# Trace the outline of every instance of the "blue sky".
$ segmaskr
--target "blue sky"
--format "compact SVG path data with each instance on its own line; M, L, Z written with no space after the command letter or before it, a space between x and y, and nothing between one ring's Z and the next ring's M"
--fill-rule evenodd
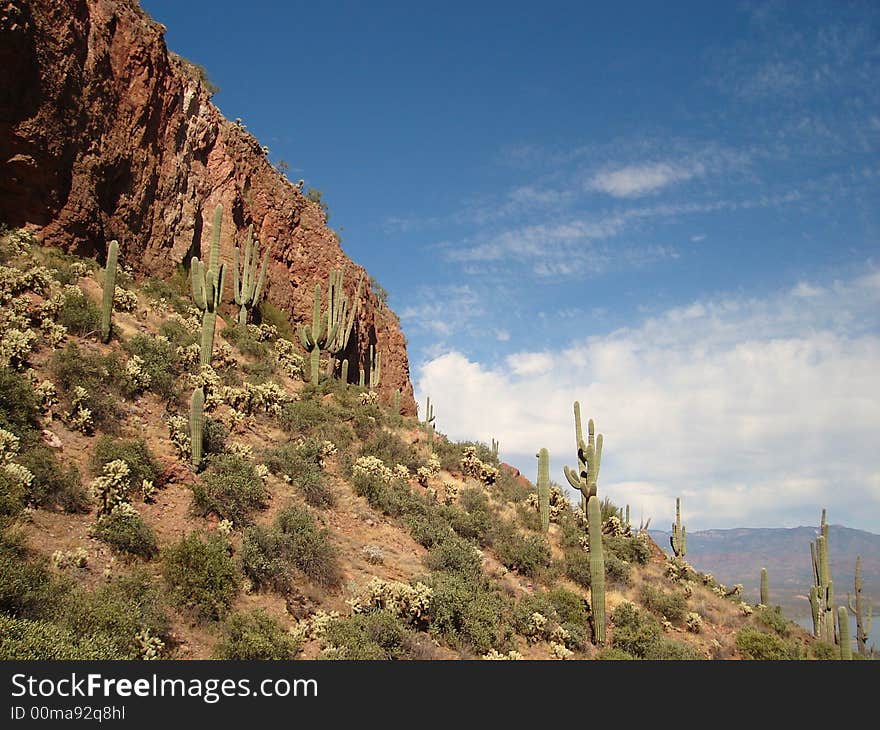
M294 179L321 190L345 250L386 288L408 338L412 377L420 403L430 394L440 430L455 439L500 439L503 458L534 479L536 449L549 447L553 479L574 459L572 403L576 398L607 439L599 490L667 528L680 494L689 529L815 524L823 506L832 522L880 533L880 118L880 9L874 2L716 3L296 3L142 0L143 7L167 27L168 47L205 66L221 90L213 99L228 118L240 117Z

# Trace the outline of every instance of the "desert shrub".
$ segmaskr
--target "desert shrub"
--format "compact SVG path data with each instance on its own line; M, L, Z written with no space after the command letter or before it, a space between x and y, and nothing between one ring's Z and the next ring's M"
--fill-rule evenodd
M35 476L28 492L28 499L36 505L43 507L57 506L69 513L80 513L87 512L89 508L89 500L87 492L82 483L78 468L73 464L68 465L66 469L62 469L55 451L47 446L40 444L27 449L16 458L17 463L25 467Z
M124 461L128 465L130 474L130 486L136 490L144 480L158 483L161 471L159 465L143 439L124 440L106 436L102 436L95 445L90 461L90 466L94 473L100 474L106 464L116 460Z
M512 624L516 632L524 636L533 636L539 639L547 638L550 632L559 622L559 616L547 593L539 593L525 595L515 603L512 613ZM534 626L532 618L536 612L547 619L545 635L535 635Z
M7 367L0 367L0 427L13 433L21 438L28 436L36 429L39 423L39 408L32 386L25 376Z
M700 660L706 658L699 651L689 644L685 642L662 636L660 636L656 642L650 647L643 659L650 660L680 661L691 660Z
M551 562L551 555L550 548L545 538L541 535L522 536L510 522L502 522L497 525L493 533L492 547L499 561L506 567L519 573L532 577L538 574L541 569L549 566Z
M532 489L528 484L522 480L517 478L509 469L502 467L499 471L498 477L493 488L500 496L504 500L518 503L524 501Z
M635 660L638 658L631 654L617 647L605 647L600 650L596 656L596 659L605 661L616 660Z
M442 573L431 577L427 584L433 591L430 608L431 623L430 633L451 646L458 648L467 648L481 655L493 648L500 651L508 649L514 630L509 621L507 607L501 596L486 587L484 583L471 580L459 575Z
M123 415L119 406L118 385L116 379L124 370L112 354L105 357L88 353L78 347L77 343L69 342L64 349L55 351L50 361L50 366L55 384L69 396L77 386L85 388L88 393L86 404L90 411L94 425L109 433L116 432Z
M475 580L482 576L482 558L469 542L457 536L450 536L431 547L425 558L425 562L428 568L433 571L440 571L453 574L468 580Z
M816 641L810 644L809 651L809 655L812 659L819 660L840 660L840 652L838 647L827 642L821 641Z
M779 636L765 632L750 626L745 626L736 633L735 645L744 658L750 660L791 660L799 658L797 652Z
M169 401L177 397L176 379L182 372L180 360L176 352L177 347L167 340L139 334L125 343L125 349L129 355L139 357L142 361L141 370L148 379L149 384L146 388Z
M314 520L307 510L294 504L282 510L275 519L275 526L280 536L280 550L290 561L313 581L323 586L336 586L342 578L336 550L329 541L329 530L317 528Z
M254 310L255 320L259 323L270 325L275 327L281 337L290 341L296 341L296 336L286 313L263 298Z
M577 593L562 587L556 587L549 592L548 598L558 615L561 623L566 624L575 624L586 627L588 623L587 601Z
M379 430L371 434L362 445L359 451L359 456L374 456L382 461L387 465L401 464L407 467L411 472L415 472L419 467L424 465L415 446L404 442L396 435L383 430Z
M156 534L137 511L129 504L123 503L114 507L110 513L100 516L91 530L91 535L107 544L115 551L148 559L158 554L158 546Z
M670 593L646 584L642 586L640 594L641 603L650 611L672 622L682 622L687 612L687 600L683 594L678 592Z
M249 612L235 612L226 619L221 629L223 635L214 649L214 658L222 660L293 660L301 649L300 641L287 631L274 619L263 610L259 609Z
M756 620L765 627L770 629L780 636L785 637L789 636L791 629L791 624L783 615L781 607L768 607L756 609L754 616Z
M269 493L252 463L246 459L235 454L212 455L208 460L208 466L201 479L193 488L193 506L196 512L202 516L212 513L223 519L227 519L237 526L251 523L251 514L256 510L263 509L268 505Z
M380 610L367 613L356 614L349 617L336 619L329 624L325 636L325 642L328 646L320 656L325 659L360 660L389 660L410 658L414 639L412 631L407 628L400 619L388 610Z
M285 404L281 411L280 422L283 429L289 433L299 435L318 436L322 435L322 429L330 425L334 419L334 415L321 400L303 399Z
M141 283L141 291L156 301L164 299L167 305L175 311L185 315L192 306L191 296L189 291L190 283L186 273L182 268L172 279L162 279L155 277L149 277Z
M443 506L439 514L457 534L466 539L475 541L481 545L486 546L491 545L493 538L493 518L490 512L477 509L471 512L452 506Z
M243 368L246 375L245 378L246 382L254 384L263 384L270 380L275 373L276 369L276 365L275 360L268 358L258 360L252 363L244 363Z
M167 547L163 552L163 564L162 571L172 599L177 605L193 609L199 618L214 620L222 618L227 612L239 591L239 579L235 564L229 553L230 547L225 538L213 533L205 535L194 532L185 536L179 541Z
M651 554L649 546L647 541L637 536L630 537L622 536L603 536L603 547L605 551L606 559L608 555L613 555L620 559L630 563L643 565L647 564Z
M199 342L199 334L189 331L179 320L171 319L163 322L159 328L159 334L170 342L176 353L178 348L186 348L194 344ZM196 362L194 367L198 370L198 362Z
M406 516L404 521L412 538L424 547L429 548L449 538L452 533L449 523L436 512L430 512L426 514L411 514Z
M591 577L589 561L589 554L581 548L575 548L565 551L563 566L565 575L570 579L579 585L589 588L591 584Z
M70 292L65 294L64 298L57 315L57 322L67 328L68 333L81 337L100 330L101 316L101 309L84 293L78 294Z
M662 638L662 630L658 621L652 616L638 609L635 605L625 601L613 610L611 617L614 626L613 635L613 647L639 658L646 658Z
M67 253L55 247L49 246L40 246L33 250L34 258L48 268L56 270L55 277L58 282L64 285L75 285L81 276L86 276L97 269L98 265L94 260Z
M173 642L170 635L171 625L163 599L162 591L155 578L147 571L139 568L125 574L115 577L92 593L82 590L72 591L62 605L57 620L77 635L86 636L106 636L111 638L116 650L128 659L144 658L145 647L141 640L145 635L162 644L153 648L163 655L167 654Z
M605 553L604 558L604 568L606 577L611 581L620 585L629 585L631 572L631 564L611 553Z
M255 334L245 325L234 323L226 326L223 330L223 335L224 339L231 343L240 353L260 359L267 359L270 353L270 345L265 342L261 342Z
M52 622L12 617L0 614L0 660L56 660L61 661L104 660L119 660L128 658L125 653L118 649L111 637L103 634L97 635L80 635Z
M46 558L31 557L22 534L8 529L0 534L0 612L24 618L39 618L48 607L55 605L62 592L63 585L50 574Z
M261 459L271 472L287 480L299 490L308 504L318 507L328 507L334 505L334 499L320 466L321 456L321 444L316 441L308 441L301 445L289 443L266 451Z
M256 526L246 530L243 537L241 559L243 572L257 588L267 588L283 593L289 589L293 578L292 571L298 569L314 582L323 586L336 586L342 577L336 550L329 541L328 530L318 528L308 511L293 504L280 512L271 528Z
M209 417L205 417L203 425L203 454L207 456L210 455L219 455L225 452L228 435L228 430L222 422L214 418Z

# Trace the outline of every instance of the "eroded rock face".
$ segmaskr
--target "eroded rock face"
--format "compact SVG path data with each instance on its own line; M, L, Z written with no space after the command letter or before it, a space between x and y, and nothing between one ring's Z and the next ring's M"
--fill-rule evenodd
M0 220L12 227L29 226L45 243L102 259L109 239L119 240L121 262L131 266L137 276L168 276L209 245L214 207L223 204L221 258L231 266L233 249L251 223L257 238L272 249L266 287L267 300L287 313L293 325L310 320L315 283L321 283L325 294L330 268L344 269L346 290L352 297L359 277L369 275L345 255L321 208L271 166L258 141L239 124L226 120L212 103L197 68L166 49L163 26L149 18L133 0L0 0ZM401 389L401 411L416 414L405 340L397 318L366 285L362 288L356 336L349 350L351 379L357 380L358 363L368 369L369 345L375 342L382 355L381 402L391 403L395 389Z

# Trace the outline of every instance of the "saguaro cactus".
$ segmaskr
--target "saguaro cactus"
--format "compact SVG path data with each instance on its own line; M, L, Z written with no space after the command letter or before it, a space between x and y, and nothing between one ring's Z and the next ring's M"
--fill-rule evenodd
M335 336L329 339L326 347L331 355L329 370L330 374L335 373L337 361L344 353L348 347L359 307L363 281L363 275L359 279L354 297L351 301L345 296L343 284L344 280L344 271L333 269L330 273L328 285L328 321L331 329L336 326Z
M814 626L814 636L829 643L835 643L835 627L833 582L831 578L828 550L828 526L825 519L826 512L823 508L820 526L820 534L810 546L814 583L810 591L811 612Z
M101 340L105 343L109 342L110 338L113 306L114 302L116 273L117 269L118 255L118 240L113 240L109 243L104 280L101 325Z
M765 606L769 606L769 596L768 575L766 567L762 567L760 579L760 603Z
M843 660L852 660L852 649L849 624L847 610L845 606L839 606L837 611L840 649L840 658Z
M203 442L204 410L205 397L203 388L200 387L195 389L191 398L190 419L192 462L193 467L197 470L202 462Z
M491 451L493 459L497 461L499 456L499 442L493 437L491 440Z
M854 584L855 595L847 594L849 611L856 617L856 638L859 655L867 656L867 639L871 631L872 619L872 603L868 601L866 612L863 605L862 598L861 556L857 556L855 569Z
M429 441L429 445L433 443L434 422L435 418L432 403L431 405L430 397L426 397L426 404L424 425L425 429Z
M238 318L239 324L246 325L248 321L251 309L258 304L262 294L270 253L270 247L266 248L260 265L259 258L259 242L253 240L253 223L248 228L244 251L243 268L240 261L241 254L238 245L234 250L234 265L233 278L234 300L240 308ZM257 276L258 264L261 267Z
M672 534L670 537L670 542L674 555L679 558L684 558L687 552L686 539L686 529L681 523L680 498L676 498L676 521L672 526Z
M549 451L545 448L541 448L536 455L538 459L538 475L537 480L538 498L541 529L544 533L549 530L550 517L549 500L549 486L550 482L549 471Z
M311 384L317 385L319 378L320 352L332 342L336 336L339 325L339 320L334 325L329 320L329 310L321 313L321 286L319 282L315 286L312 323L308 325L300 325L297 330L300 341L305 349L310 352L310 368Z
M345 359L342 363L341 370L341 380L343 384L347 384L348 380L349 360Z
M370 344L370 359L369 382L369 388L371 391L376 389L379 384L381 376L381 353Z
M603 645L605 641L606 618L605 613L605 587L604 556L602 538L601 506L598 497L594 495L587 500L587 512L589 536L589 554L591 605L593 617L594 641L597 645Z
M197 257L193 257L191 263L191 281L193 301L196 307L202 311L202 322L200 360L201 365L209 365L211 361L216 323L217 310L222 301L222 293L224 282L224 265L219 263L220 236L223 208L219 203L215 209L213 221L212 240L208 267Z
M395 391L393 405L395 415L400 415L400 401L401 393L400 389L396 389Z
M588 422L588 441L584 443L579 402L574 401L574 409L577 449L578 466L577 470L564 466L564 473L570 485L580 491L582 495L582 503L585 509L589 497L597 495L597 482L601 461L603 438L602 434L596 436L594 423L591 418Z

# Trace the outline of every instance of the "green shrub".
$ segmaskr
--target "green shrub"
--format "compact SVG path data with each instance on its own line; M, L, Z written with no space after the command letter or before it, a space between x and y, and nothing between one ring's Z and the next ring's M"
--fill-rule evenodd
M447 539L453 534L448 522L435 512L431 512L427 514L411 514L406 516L404 521L412 538L424 547L429 548Z
M687 613L687 600L683 594L678 592L670 593L646 584L642 586L640 594L641 603L650 611L674 623L682 621Z
M496 593L486 588L483 583L470 580L460 575L441 573L430 578L428 582L433 591L429 612L431 617L430 633L451 646L458 648L467 648L482 655L492 648L502 651L509 647L514 630L509 621L507 607L503 599Z
M159 326L159 334L169 340L176 353L178 347L186 348L193 344L199 342L199 334L188 331L179 321L171 320L167 320ZM191 370L197 370L200 366L197 362Z
M613 555L620 559L633 564L646 565L649 559L651 554L650 548L647 541L637 536L630 537L620 536L605 536L603 539L603 546L606 558L610 555Z
M26 505L27 492L25 488L18 480L14 479L4 471L0 469L0 526L10 519L16 517L23 512Z
M0 367L0 427L13 433L20 438L24 438L32 434L39 425L40 414L33 388L25 376L7 367Z
M57 322L67 328L68 333L81 337L100 330L101 312L100 307L85 294L79 295L67 293L57 315Z
M746 660L794 660L799 658L796 650L777 635L768 633L751 626L745 626L737 632L735 643L738 650Z
M616 647L604 647L599 652L596 657L597 660L609 661L612 660L634 660L638 657L636 657L623 650Z
M48 568L47 559L40 557L32 557L26 545L24 537L21 533L8 529L0 534L0 612L24 618L40 618L48 607L54 606L63 592L64 584L53 577Z
M281 411L280 421L282 428L289 433L296 435L320 436L323 428L329 425L334 419L332 412L321 400L303 399L285 404Z
M531 618L534 613L539 613L547 619L550 624L548 631L555 624L559 624L559 616L548 594L539 592L531 595L525 595L515 603L512 614L512 623L518 634L529 636L532 624Z
M158 487L161 470L159 465L143 439L124 440L103 435L96 443L90 459L90 467L94 473L100 475L105 465L116 460L122 460L128 465L130 472L130 489L139 489L144 480L151 481Z
M270 345L259 340L247 327L237 323L227 324L222 333L225 340L232 344L242 354L261 359L267 359L271 353Z
M94 660L119 660L128 658L124 652L119 651L111 637L103 634L97 635L79 635L59 625L46 621L17 618L0 614L0 660L6 661L39 660L73 661Z
M88 494L82 483L78 468L73 464L68 465L66 469L62 469L55 451L47 446L40 444L29 448L18 456L16 461L31 471L34 476L29 492L29 500L39 507L59 507L69 513L83 513L89 511L89 501Z
M208 466L201 479L193 488L193 505L197 514L204 516L210 513L215 514L222 519L228 519L235 525L243 525L251 523L251 514L256 510L264 509L268 505L269 493L251 462L240 456L232 454L210 456Z
M342 578L336 550L329 541L329 530L318 528L309 512L302 507L291 505L282 510L276 517L275 527L280 536L280 548L282 553L298 568L314 582L323 586L336 586Z
M250 612L235 612L228 617L222 627L222 637L214 648L214 658L222 660L293 660L302 648L300 642L260 608Z
M163 299L175 311L181 314L186 314L192 306L189 277L183 267L179 267L175 275L170 279L162 279L154 277L149 277L141 283L141 291L156 301Z
M404 442L396 435L383 430L378 430L371 434L362 445L359 452L359 456L375 456L391 467L397 464L401 464L408 467L411 472L415 472L418 468L424 464L415 446Z
M504 566L521 574L532 577L536 576L540 570L549 566L551 562L551 555L550 548L545 538L541 535L522 536L510 523L504 522L499 524L494 532L492 546L497 558Z
M619 585L629 585L631 572L631 564L625 560L623 560L613 554L605 553L604 558L604 568L606 577L611 581Z
M773 631L780 636L785 637L789 636L791 631L791 623L784 617L781 607L769 607L759 608L754 612L754 616L757 621Z
M126 504L113 509L109 514L101 515L91 529L92 536L106 543L115 551L149 559L158 553L158 545L155 533L138 512Z
M130 356L138 356L142 361L141 370L149 379L150 383L147 389L152 392L167 400L177 399L178 391L176 384L177 376L183 372L179 358L176 353L176 346L166 340L140 334L125 343L125 349ZM136 391L129 386L127 395L133 395Z
M334 499L319 463L321 455L320 444L314 440L308 440L301 446L291 443L268 450L263 456L263 463L275 474L281 477L289 477L290 481L300 492L309 505L317 507L333 507Z
M499 474L494 486L493 490L498 493L503 500L518 503L523 501L534 489L525 481L517 477L508 468L502 467L499 470ZM537 515L537 511L532 512Z
M613 625L613 647L638 658L646 658L654 649L662 637L662 630L658 621L652 616L641 611L631 603L626 602L621 604L612 612L611 617Z
M56 386L69 397L75 387L79 385L88 391L87 406L90 410L95 427L109 433L116 432L124 414L119 405L118 384L117 379L124 370L113 354L104 357L81 350L75 342L69 342L64 349L55 351L50 361L50 366Z
M228 431L225 425L219 420L206 416L203 423L203 453L205 456L214 455L220 455L224 454L226 446L226 441L228 437Z
M425 557L425 562L428 568L433 571L440 571L453 574L468 580L475 580L482 576L482 559L471 544L462 538L455 536L451 536L433 546Z
M266 300L264 298L257 306L254 311L255 315L255 322L270 325L275 327L281 337L290 341L294 342L298 339L296 335L286 313Z
M578 594L563 587L556 587L549 592L548 598L559 616L559 620L564 624L576 624L584 627L588 626L588 602Z
M694 647L687 643L662 636L649 648L643 659L650 660L679 661L706 659Z
M493 540L493 517L490 512L479 509L469 512L454 506L444 506L440 509L439 514L457 534L466 539L475 541L484 546L490 546Z
M326 634L326 643L334 649L324 651L321 658L328 658L348 660L389 660L410 658L414 638L412 633L397 616L385 609L333 620L328 627Z
M235 564L229 553L230 547L225 539L214 533L204 535L193 532L163 550L163 574L172 599L177 605L193 609L201 619L219 620L226 614L239 591L239 579Z
M812 659L819 660L840 660L840 651L838 646L822 641L815 641L810 644L809 650L809 654Z
M243 534L240 556L242 571L257 590L270 589L282 594L287 592L292 585L291 566L280 550L278 532L263 525L256 525L246 529Z
M589 588L591 584L591 577L588 553L582 548L575 548L566 551L564 557L564 572L567 577L579 585Z

